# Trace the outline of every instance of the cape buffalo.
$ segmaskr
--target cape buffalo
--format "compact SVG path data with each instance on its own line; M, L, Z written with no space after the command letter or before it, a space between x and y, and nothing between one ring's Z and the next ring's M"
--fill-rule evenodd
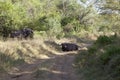
M78 50L78 45L71 43L62 43L61 45L62 47L62 51L74 51Z
M33 30L29 28L22 28L24 29L16 30L15 30L10 33L10 37L13 38L17 38L24 39L22 38L26 39L29 38L33 38Z
M12 31L10 34L10 38L22 38L22 35L20 30L14 30L16 31Z
M23 36L26 40L29 36L29 38L33 38L33 30L29 28L25 28L21 30Z

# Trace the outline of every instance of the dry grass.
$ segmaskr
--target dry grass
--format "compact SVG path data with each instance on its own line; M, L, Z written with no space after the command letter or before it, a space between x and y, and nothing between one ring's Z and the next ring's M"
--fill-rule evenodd
M82 40L77 37L64 38L57 40L59 39L51 38L52 37L47 38L39 35L35 35L35 39L31 40L8 40L4 42L5 41L0 41L0 76L0 80L7 80L8 77L8 80L12 80L13 78L10 76L16 77L22 75L21 79L19 80L33 80L33 75L36 77L35 80L40 80L41 76L43 78L41 79L45 78L48 80L49 76L53 76L53 80L57 80L61 79L61 77L65 78L69 77L67 78L71 77L72 78L68 80L71 80L76 77L73 71L72 65L73 61L72 61L74 57L70 57L77 54L75 54L74 53L76 52L66 53L66 52L64 53L61 51L60 44L64 42L76 43L81 46L87 46L83 43L79 43L82 41L86 41L84 39ZM1 70L4 70L2 73ZM58 79L54 79L54 77L56 78ZM73 80L77 80L79 79L75 79ZM67 75L69 74L70 76ZM42 62L43 60L43 64ZM5 73L6 72L8 73Z
M83 43L80 43L79 38L75 37L58 39L52 38L51 39L41 38L40 37L32 40L20 40L22 41L14 40L8 40L4 42L5 41L0 41L0 63L4 66L0 66L0 68L2 67L10 75L5 74L4 76L1 76L3 73L1 75L1 69L0 71L0 79L2 79L1 77L5 78L6 75L9 79L11 75L15 76L16 75L25 75L21 77L22 79L23 80L32 80L30 79L25 79L27 78L34 77L30 75L35 75L37 70L39 80L39 76L42 77L40 76L45 74L49 76L49 75L53 75L53 79L55 76L59 78L63 75L65 76L66 74L65 75L61 73L64 71L64 68L66 72L72 75L74 75L74 73L71 73L72 65L71 65L73 61L71 61L74 57L71 58L71 56L76 55L76 52L71 52L65 53L67 52L62 52L60 46L61 43L66 42L76 43L84 48L84 46L87 46ZM3 59L7 57L7 59ZM57 68L58 70L55 69ZM60 71L63 70L62 72ZM43 60L43 64L42 62ZM41 72L44 72L42 73ZM46 79L46 76L45 77Z
M35 58L40 59L48 59L49 58L45 53L44 55L44 51L40 48L43 47L44 47L43 41L41 40L26 40L20 41L14 40L16 41L10 41L2 42L1 40L0 45L0 52L13 58L16 59L23 58L26 62L27 60L27 63L31 62L31 61L32 58L37 59ZM29 58L30 60L28 60Z
M44 41L41 37L41 39L39 38L35 38L37 39L29 40L24 40L20 41L16 40L8 40L4 42L5 41L0 41L0 61L1 59L0 63L4 64L9 63L8 67L9 66L11 66L11 64L14 64L14 61L18 61L19 63L19 60L23 60L24 62L29 64L34 62L37 59L48 59L53 58L53 55L64 55L59 51L61 51L60 48L59 44L63 42L72 42L70 41L74 42L73 41L75 42L75 40L71 40L71 41L66 39L60 40L50 40L46 39L46 41L44 38ZM9 57L9 60L8 58L3 61L3 58L7 58L5 57ZM12 62L7 62L7 61L11 61ZM12 61L10 60L11 58L12 60ZM5 67L4 65L3 67Z

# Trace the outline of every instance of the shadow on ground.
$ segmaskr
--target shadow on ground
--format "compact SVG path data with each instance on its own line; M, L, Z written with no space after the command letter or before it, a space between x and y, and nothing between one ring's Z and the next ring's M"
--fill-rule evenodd
M37 40L33 40L31 41L22 41L18 43L20 43L20 47L16 50L18 55L19 55L23 60L24 58L26 63L21 64L23 65L17 66L16 66L9 71L7 75L6 74L2 80L79 80L79 79L75 71L74 66L74 61L75 55L80 51L66 52L62 52L60 47L59 44L54 41L45 41L41 42ZM88 46L89 42L88 44L83 43L79 43L80 46L81 44L81 49L84 49L84 47ZM27 60L28 58L28 61L32 61L31 62L27 62ZM76 42L78 42L78 39L76 39ZM82 77L81 80L83 80Z

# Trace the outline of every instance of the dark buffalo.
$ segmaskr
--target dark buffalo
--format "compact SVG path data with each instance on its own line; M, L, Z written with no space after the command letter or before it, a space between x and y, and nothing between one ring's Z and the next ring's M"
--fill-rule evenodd
M29 38L33 38L33 30L29 28L25 28L20 30L15 30L10 33L10 37L12 38L16 38L23 39L24 38L25 39Z
M28 28L25 28L21 30L22 35L25 39L29 38L33 38L33 36L34 34L32 29Z
M22 38L21 30L14 30L16 31L12 31L10 34L10 38Z
M71 43L62 43L61 45L62 47L62 51L74 51L78 50L78 45Z

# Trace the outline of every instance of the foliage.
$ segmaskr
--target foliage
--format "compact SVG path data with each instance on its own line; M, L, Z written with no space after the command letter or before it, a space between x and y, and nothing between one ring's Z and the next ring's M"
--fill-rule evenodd
M62 28L61 29L60 19L57 18L59 17L54 16L56 17L51 17L46 20L48 21L47 28L48 28L47 32L49 35L47 36L53 37L51 36L56 36L60 34L61 34Z
M103 64L107 64L107 61L108 63L110 59L111 61L111 58L115 55L119 55L120 54L120 50L119 46L111 46L107 49L106 50L105 54L104 52L102 56L101 54L101 59L103 63Z
M20 29L18 28L28 27L38 31L45 31L55 36L54 34L57 33L56 36L62 34L60 33L64 33L66 35L71 34L68 36L73 35L80 34L82 29L83 30L90 32L96 32L101 31L106 33L109 31L111 31L119 33L120 24L119 23L120 16L117 14L108 14L100 15L96 14L96 11L90 6L86 8L83 8L85 7L79 5L76 0L57 0L59 1L53 0L13 0L3 0L5 1L0 1L0 35L8 37L10 32L14 29ZM106 4L104 4L102 9L108 9L115 10L119 10L119 6L117 1L107 0ZM55 31L59 29L60 30L58 33ZM81 1L86 2L86 0L83 0ZM52 30L53 29L55 30ZM67 33L69 34L66 34Z
M2 2L0 2L0 34L4 36L5 37L7 37L10 29L12 27L10 27L12 24L12 17L11 19L10 15L6 14L9 13L12 8L13 8L11 4Z
M96 44L104 45L112 43L115 38L116 37L111 36L109 37L105 35L101 36L100 35L96 41Z
M99 16L100 20L100 25L103 26L105 27L103 28L107 28L107 31L110 30L114 32L120 33L119 28L120 30L120 22L119 24L120 16L119 14L120 10L120 4L119 6L120 1L118 0L105 0L106 2L106 4L101 5L103 6L102 9L103 10L105 11L106 9L106 13L103 13L103 14Z
M113 39L111 44L111 41L111 40L108 39L114 36L105 37L107 36L102 36L103 39L104 37L106 38L101 40L101 37L99 42L97 42L99 39L99 38L97 39L93 45L89 48L88 49L87 51L81 51L76 57L76 67L78 71L78 72L82 73L85 77L85 80L119 80L120 78L119 76L120 72L120 48L119 37L114 38L114 42ZM98 43L101 43L102 40L102 43L105 43L105 45L101 44L98 45ZM108 41L107 43L107 44L106 45L106 41ZM97 43L96 45L96 41ZM108 43L109 42L110 42L109 44Z
M83 27L83 29L90 28L86 26L89 25L90 25L89 22L91 19L90 15L88 14L93 11L90 11L90 9L93 10L90 8L85 10L78 4L76 0L57 0L59 1L53 0L49 0L51 1L45 0L19 0L21 1L15 0L5 0L0 2L1 6L0 4L0 30L1 28L0 35L2 35L4 37L3 35L7 35L5 36L8 37L10 32L14 29L19 29L24 27L28 27L33 29L34 30L41 31L45 31L50 33L50 35L58 36L58 35L60 36L62 32L64 35L64 28L68 28L69 26L73 26L72 27L70 31L71 34L78 33ZM60 30L57 34L56 30L57 31ZM6 32L8 33L5 33Z
M71 17L66 17L62 19L61 22L62 26L64 26L73 21L73 18Z
M89 48L88 51L89 53L94 54L97 50L97 46L93 46Z

